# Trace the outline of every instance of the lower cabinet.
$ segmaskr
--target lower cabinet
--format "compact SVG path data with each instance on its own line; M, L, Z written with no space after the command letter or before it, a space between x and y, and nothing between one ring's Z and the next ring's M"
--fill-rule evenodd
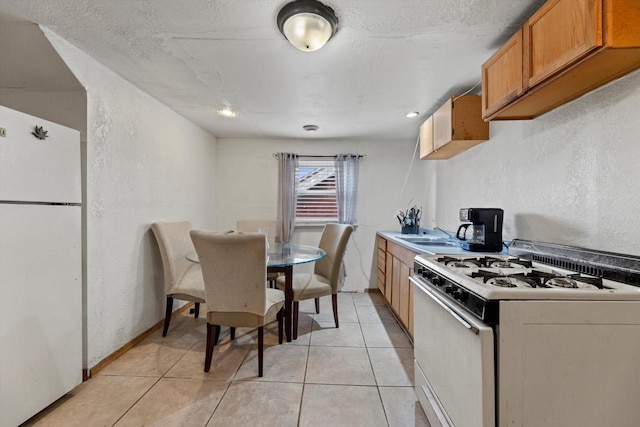
M378 262L377 270L378 278L378 287L384 296L388 304L411 337L413 338L413 291L409 278L413 273L413 260L416 253L383 238L378 236L377 238Z

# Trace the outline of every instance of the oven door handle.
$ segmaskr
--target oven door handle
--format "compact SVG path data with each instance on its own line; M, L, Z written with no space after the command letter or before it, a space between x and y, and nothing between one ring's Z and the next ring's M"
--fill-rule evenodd
M459 315L436 295L424 285L417 280L412 277L408 277L410 281L417 286L422 290L432 299L450 314L454 318L466 328L478 336L480 329L474 326L469 323Z

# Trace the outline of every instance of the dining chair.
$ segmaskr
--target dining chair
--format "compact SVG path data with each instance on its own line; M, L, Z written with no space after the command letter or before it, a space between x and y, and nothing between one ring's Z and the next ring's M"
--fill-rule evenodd
M264 325L276 319L278 323L278 340L282 344L283 326L283 312L285 296L281 290L267 288L265 284L266 274L266 239L263 233L248 233L230 232L218 233L193 230L190 234L202 267L207 305L207 334L205 364L204 371L209 373L214 347L218 342L221 326L238 327L258 327L258 348L259 376L263 377L263 345Z
M157 240L163 263L166 300L166 311L162 336L167 336L173 310L173 299L195 302L194 312L195 318L199 317L200 304L205 302L204 284L200 265L193 263L186 259L186 255L195 250L189 234L192 228L192 223L186 221L182 222L155 222L150 226Z
M272 246L275 242L275 238L276 220L266 220L262 219L258 220L244 220L237 220L236 225L236 230L240 232L258 232L263 229L267 229L267 241ZM275 285L275 280L279 277L280 273L267 273L267 280L270 285Z
M339 328L337 300L337 295L341 268L348 241L353 230L353 226L346 224L338 224L330 223L325 225L320 241L319 247L325 251L327 256L315 262L314 273L297 273L293 275L292 283L293 295L293 339L297 338L299 302L308 299L316 299L316 312L318 312L317 300L321 297L327 295L332 295L332 306L336 328ZM285 278L281 277L277 279L277 288L284 289L285 285Z

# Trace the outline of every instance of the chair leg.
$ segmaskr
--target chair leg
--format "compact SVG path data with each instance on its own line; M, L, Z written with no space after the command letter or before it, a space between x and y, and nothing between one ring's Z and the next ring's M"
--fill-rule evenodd
M194 314L194 318L198 318L199 316L200 307L200 303L196 302L195 301Z
M337 299L337 294L332 294L332 305L334 317L335 324L336 328L339 328L338 312Z
M316 314L319 314L320 312L320 300L319 298L315 298L315 306Z
M207 329L206 352L204 372L209 372L210 370L212 360L213 350L218 338L220 326L207 323Z
M236 329L235 327L230 327L230 339L233 340L235 339L235 335Z
M264 328L265 327L261 326L258 329L258 353L259 373L259 377L263 377L263 342Z
M284 307L282 307L278 312L277 316L278 326L278 340L279 344L282 344L283 340L283 323L284 311Z
M162 336L165 337L167 334L172 314L173 300L173 298L168 296L166 302L166 311Z
M293 324L292 329L293 329L292 333L292 337L294 340L297 339L298 326L299 308L299 302L294 300L293 305Z
M214 344L215 345L217 345L219 341L220 332L221 328L219 325L216 325L215 329Z

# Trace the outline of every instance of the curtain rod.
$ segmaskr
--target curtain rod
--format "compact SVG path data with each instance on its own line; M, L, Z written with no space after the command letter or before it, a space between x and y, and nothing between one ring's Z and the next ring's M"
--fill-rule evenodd
M299 158L317 158L334 159L338 157L338 155L298 155ZM359 155L358 153L357 157L360 158L364 158L367 156L365 155ZM277 157L277 153L273 153L272 155L275 159Z

